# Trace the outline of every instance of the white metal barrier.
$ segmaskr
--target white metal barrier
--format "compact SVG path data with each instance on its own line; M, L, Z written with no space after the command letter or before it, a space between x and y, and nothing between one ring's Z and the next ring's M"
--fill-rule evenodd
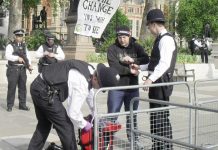
M102 108L105 103L97 103L97 100L102 91L116 90L129 89L134 89L138 88L140 89L146 87L151 87L171 85L181 85L185 86L188 102L186 103L192 103L191 96L190 88L187 82L175 82L171 83L166 83L146 85L128 86L108 88L102 88L96 91L94 101L95 112L94 117L95 115L94 126L94 140L94 149L97 150L117 150L115 149L121 150L125 150L132 149L130 150L141 149L148 149L152 146L151 137L144 136L142 143L140 141L142 136L138 136L138 138L141 138L136 140L134 145L131 145L130 139L127 139L127 132L130 131L131 133L131 129L126 128L125 119L130 116L130 112L126 112L112 113L108 114L105 110L101 111L100 108ZM173 132L175 137L184 141L188 143L192 143L192 138L191 134L193 129L191 120L192 116L191 111L187 109L185 117L186 121L185 123L180 122L177 126L177 124L173 124L174 128ZM140 104L141 108L133 112L137 115L138 121L137 120L138 128L142 128L142 127L146 128L147 132L150 132L149 118L150 112L151 114L151 109L145 108ZM107 125L108 121L110 123L114 117L119 117L118 122L116 122L110 126L110 131L108 132L109 129ZM182 114L182 110L178 109L174 107L166 107L171 111L177 111ZM178 119L177 116L172 115L173 119ZM159 108L155 110L163 110L167 108ZM183 132L184 128L188 130L185 134ZM179 124L183 124L183 128L179 127Z
M214 113L210 112L205 113L203 112L204 111L196 110L195 115L195 123L196 125L194 135L195 135L194 142L195 145L201 145L207 147L209 147L214 149L218 149L218 137L217 139L218 131L218 113ZM198 80L194 82L194 103L196 106L209 108L218 110L218 98L217 94L218 84L218 79L210 79L208 80ZM203 94L205 95L203 97L202 93Z
M199 150L212 149L215 147L204 145L197 145L190 143L183 142L176 139L176 141L174 138L172 139L161 136L156 135L148 132L144 132L143 130L137 130L131 127L132 135L131 145L131 149L133 149L134 142L134 138L137 134L142 135L149 136L147 137L154 138L160 140L164 142L168 142L173 144L173 146L176 145L176 149L190 149ZM184 104L180 104L176 103L168 102L157 100L150 99L134 98L131 102L131 108L130 112L131 116L131 124L133 120L133 115L134 113L132 107L133 103L138 100L147 102L161 104L171 106L176 106L178 110L178 108L184 108L192 110L190 111L195 111L195 110L218 114L218 109L211 109L203 107L194 106L190 104L191 105ZM214 130L217 130L218 126L218 124L216 124L216 129ZM217 138L218 134L218 132L216 135ZM155 111L157 110L153 110L151 111ZM165 108L168 109L170 108Z

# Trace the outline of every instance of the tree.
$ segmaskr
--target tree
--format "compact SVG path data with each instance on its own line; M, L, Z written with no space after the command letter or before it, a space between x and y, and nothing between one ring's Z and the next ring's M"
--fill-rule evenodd
M9 10L9 22L8 33L8 37L11 39L13 36L13 31L22 27L22 2L24 1L20 0L12 0L10 1Z
M94 43L94 44L96 47L97 51L104 52L107 50L108 46L112 44L115 40L116 36L116 28L121 25L125 25L130 26L130 23L126 15L122 13L122 11L118 9L106 27L100 39L93 39Z
M145 8L144 9L142 21L140 35L139 40L142 41L143 41L147 38L146 37L145 35L149 35L149 33L146 27L147 22L146 17L149 10L155 6L155 4L153 0L145 0Z
M202 0L180 0L179 3L177 20L176 21L177 24L176 29L177 32L181 38L186 38L187 40L191 39L193 35L197 35L201 38L204 33L204 26L208 23L210 24L212 37L217 39L218 35L218 1L216 0L206 0L208 1Z

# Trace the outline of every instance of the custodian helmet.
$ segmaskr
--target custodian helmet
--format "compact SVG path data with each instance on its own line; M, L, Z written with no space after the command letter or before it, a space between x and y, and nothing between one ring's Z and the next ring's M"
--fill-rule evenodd
M147 15L147 24L151 23L152 22L163 22L164 24L165 20L164 15L162 11L159 9L153 9L149 11Z

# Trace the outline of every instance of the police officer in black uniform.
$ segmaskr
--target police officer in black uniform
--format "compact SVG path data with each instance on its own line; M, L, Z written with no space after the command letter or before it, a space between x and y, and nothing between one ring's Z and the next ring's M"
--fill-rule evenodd
M102 64L98 64L96 70L89 64L85 62L78 60L66 60L58 63L54 63L48 66L43 69L41 74L32 82L30 90L33 101L38 122L36 129L30 142L28 150L41 150L45 143L51 129L51 124L55 128L62 144L64 150L77 150L77 145L74 132L74 127L72 121L76 123L78 127L87 131L91 130L92 125L84 119L81 110L80 110L85 100L89 105L92 112L93 110L93 99L94 95L93 93L93 89L97 89L101 87L106 87L117 86L119 79L119 75L116 69L108 67ZM67 103L66 110L62 103L67 99Z
M141 65L140 68L142 70L148 70L149 76L144 83L145 84L161 83L172 82L173 80L173 74L175 66L177 53L177 48L175 40L173 36L169 33L167 31L164 25L165 19L163 13L160 9L153 9L148 12L147 17L147 24L148 28L152 34L156 37L150 57L150 61L148 65ZM169 118L169 110L164 110L162 111L155 111L150 114L150 126L151 134L161 136L172 139L172 129L171 124ZM169 101L169 98L172 93L173 87L171 86L161 86L157 87L149 87L149 98L157 100ZM156 139L152 139L153 144L152 146L152 150L172 150L173 148L172 143L161 141ZM150 108L155 108L164 107L167 105L163 105L155 103L150 103ZM133 65L133 69L135 67L138 65Z
M152 34L156 36L156 40L155 40L151 54L150 61L148 65L148 70L150 75L144 84L160 83L171 82L173 78L173 74L175 66L177 53L177 48L176 43L172 35L168 33L164 25L165 19L163 13L160 9L153 9L148 12L147 17L147 25ZM171 124L169 118L169 109L164 111L151 113L150 119L151 133L156 135L163 136L168 138L172 138L172 129ZM164 86L162 87L153 87L149 88L149 98L158 100L169 101L169 98L172 93L173 86ZM161 141L153 139L153 143L152 150L169 150L173 149L171 143ZM164 107L163 105L152 103L150 103L150 108Z
M39 74L42 70L42 68L48 66L50 64L55 63L59 61L64 60L65 56L65 55L60 45L55 44L54 39L55 41L55 36L50 33L46 33L46 40L45 44L41 45L36 52L36 57L39 58L38 69Z
M10 112L12 111L12 107L14 106L16 87L18 84L18 91L19 105L19 109L27 111L30 109L26 105L26 91L27 93L26 86L26 79L27 81L26 69L30 69L29 70L31 74L32 68L30 58L27 47L26 46L24 42L23 43L24 30L20 29L21 30L16 30L14 31L15 39L14 41L8 44L6 48L6 52L5 56L8 61L7 67L7 73L6 73L8 81L7 103L7 111Z

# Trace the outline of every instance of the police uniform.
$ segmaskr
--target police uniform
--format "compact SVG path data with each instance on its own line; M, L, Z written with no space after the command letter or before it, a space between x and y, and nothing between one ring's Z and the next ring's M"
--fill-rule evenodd
M30 90L33 101L38 122L36 129L30 142L28 150L41 150L45 143L51 128L52 123L56 130L62 144L64 150L77 150L77 145L74 130L73 122L80 128L85 128L87 121L83 119L83 115L81 111L81 108L85 100L90 107L91 111L93 111L93 99L94 93L92 85L92 78L94 71L93 67L85 62L78 60L66 60L58 63L54 63L48 66L43 69L41 74L32 82ZM102 64L98 64L96 72L99 83L101 87L114 86L118 83L119 78L118 74L115 69L106 67ZM67 103L66 110L62 103L67 99Z
M173 74L175 66L177 54L177 48L176 43L172 35L164 28L159 28L158 33L154 33L158 34L155 40L151 54L149 64L140 69L144 70L148 70L149 74L148 80L150 80L154 83L161 83L172 82L173 78ZM163 110L165 111L152 112L150 115L150 126L151 134L161 136L172 139L172 129L171 124L169 118L169 110ZM156 87L149 87L149 98L158 100L169 101L169 98L172 93L173 86L160 86ZM148 12L147 18L148 24L155 22L164 24L165 20L162 11L159 9L153 9ZM173 150L171 143L161 141L156 139L152 139L153 144L152 146L152 150ZM150 108L166 107L164 105L154 103L150 103Z
M26 69L31 63L29 53L25 44L25 43L22 42L18 43L15 39L14 41L7 45L5 55L7 60L8 60L6 76L7 76L8 83L7 102L7 111L12 111L12 106L13 108L15 97L16 87L18 84L18 91L19 105L19 109L24 110L29 110L29 109L26 105L26 91L27 93L26 86L26 79L27 81ZM24 34L24 30L15 30L14 32L15 36L23 36ZM18 61L19 57L24 58L22 59L26 62L25 63L21 63Z
M38 67L38 72L41 73L43 67L45 67L49 65L50 64L55 63L61 60L64 60L65 59L65 55L62 49L59 45L53 44L54 45L49 45L47 41L46 43L40 46L36 52L36 57L39 58ZM49 33L50 34L46 34L46 40L55 40L55 36ZM50 53L54 53L54 57L45 56L44 53L46 51L48 51Z

